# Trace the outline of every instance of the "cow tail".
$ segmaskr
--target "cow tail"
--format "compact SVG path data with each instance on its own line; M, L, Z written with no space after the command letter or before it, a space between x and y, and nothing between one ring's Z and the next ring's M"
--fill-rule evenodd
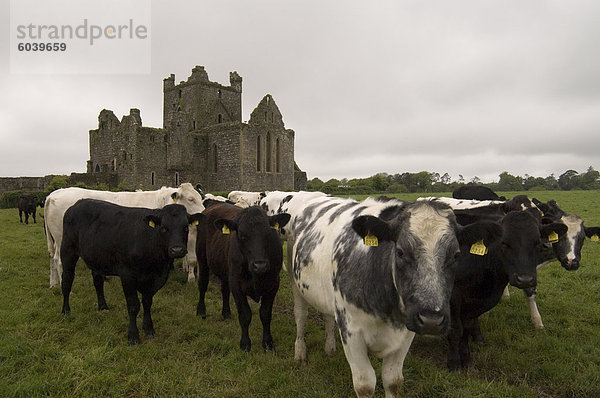
M46 236L47 242L47 246L50 258L53 258L55 253L55 241L51 233L49 232L47 222L48 224L49 215L51 212L53 200L48 197L45 203L44 216L44 231Z

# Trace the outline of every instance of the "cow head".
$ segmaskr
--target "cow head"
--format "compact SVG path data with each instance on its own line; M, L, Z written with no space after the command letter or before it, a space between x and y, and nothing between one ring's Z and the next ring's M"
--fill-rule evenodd
M453 286L457 261L460 255L459 240L476 238L492 240L494 235L498 235L498 226L491 223L479 223L462 228L457 225L454 214L448 206L437 202L420 201L406 205L395 217L384 219L372 216L360 216L353 220L352 227L361 237L372 240L375 236L379 242L390 242L390 245L381 245L383 250L392 250L391 276L400 300L400 306L406 314L406 326L409 330L423 334L442 334L447 332L450 322L450 310L449 301Z
M184 257L187 253L187 248L189 225L197 225L205 215L199 213L188 215L185 206L176 204L166 206L161 209L154 210L151 214L145 216L144 221L152 228L158 229L160 244L166 247L169 258L179 258Z
M543 224L538 221L534 215L526 211L515 211L507 214L499 221L502 228L502 237L500 241L500 247L503 270L508 276L510 285L520 288L528 288L536 286L537 282L536 266L539 262L539 251L543 246L563 237L567 230L567 226L562 223L554 222Z
M543 203L534 198L534 203L543 211L545 216L556 222L561 222L567 226L567 234L557 242L552 243L552 248L556 257L560 262L561 266L567 270L577 270L581 264L581 250L586 237L600 236L600 228L596 227L585 227L582 217L572 214L567 214L560 208L555 200L551 200L546 203Z
M234 220L224 219L219 219L215 221L215 227L220 230L225 228L231 232L235 231L235 243L248 266L249 271L255 275L261 275L270 271L273 266L281 266L281 262L278 264L270 264L270 254L275 253L281 256L281 250L280 241L277 234L277 229L282 227L288 223L290 215L286 213L282 213L268 217L266 213L260 206L252 206L242 210ZM278 247L271 247L276 244Z
M189 183L182 183L171 195L172 203L180 204L186 207L188 213L193 214L202 212L205 208L203 204L203 199L200 193Z

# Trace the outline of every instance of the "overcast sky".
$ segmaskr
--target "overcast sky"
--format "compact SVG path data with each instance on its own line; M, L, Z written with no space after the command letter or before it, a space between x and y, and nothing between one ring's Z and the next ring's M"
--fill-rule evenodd
M243 121L247 119L264 94L271 94L282 112L286 127L295 130L295 160L311 179L367 177L379 172L394 173L427 171L450 174L455 181L461 173L468 182L475 175L486 181L497 181L500 172L544 177L554 173L556 177L571 168L584 173L589 166L600 169L600 1L480 1L415 0L363 1L304 0L300 1L151 1L151 74L45 75L10 74L9 61L9 1L0 2L0 52L0 176L36 176L84 172L89 155L88 130L97 128L97 117L102 108L112 109L119 119L132 108L140 108L144 126L162 127L162 79L174 72L176 81L186 80L195 65L204 65L211 80L229 86L229 72L235 70L243 77Z

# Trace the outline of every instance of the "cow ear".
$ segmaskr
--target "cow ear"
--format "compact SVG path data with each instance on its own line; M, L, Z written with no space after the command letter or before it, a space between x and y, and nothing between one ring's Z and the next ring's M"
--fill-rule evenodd
M146 215L144 218L144 222L152 228L154 228L161 225L161 217L153 214L149 214L151 215Z
M540 233L544 242L556 243L560 239L566 234L568 228L565 224L561 223L552 223L550 224L545 224L540 227Z
M359 235L363 238L368 235L372 235L376 237L378 241L395 241L396 235L390 224L376 217L368 215L358 217L352 221L352 227L358 235Z
M584 227L585 232L586 236L594 241L598 241L600 237L600 227Z
M172 199L175 204L178 201L179 197L179 196L177 192L173 192L171 196Z
M269 225L274 228L277 229L284 227L289 221L291 217L291 215L287 213L281 213L269 217Z
M234 220L224 219L220 218L222 219L217 219L214 223L214 225L217 229L222 231L223 234L229 234L231 230L232 231L236 231L238 226L236 222Z
M196 226L204 219L205 215L201 213L196 213L192 215L188 215L188 223L191 225Z
M476 222L463 227L459 227L457 238L461 247L466 246L470 246L479 241L483 241L484 245L488 246L500 239L502 233L502 229L499 223L487 221L482 221L480 222Z

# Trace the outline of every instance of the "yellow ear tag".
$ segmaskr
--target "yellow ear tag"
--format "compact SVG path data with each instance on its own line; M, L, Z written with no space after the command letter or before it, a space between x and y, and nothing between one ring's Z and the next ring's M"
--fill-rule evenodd
M222 235L223 233L225 235L230 234L230 229L226 226L228 225L223 225L222 230Z
M176 203L177 203L177 198L175 197L173 197L173 202Z
M600 239L598 235L597 234L593 234L595 235L592 235L590 239L592 240L590 241L596 242L600 241Z
M553 231L550 235L549 233L548 239L550 243L555 243L559 241L559 237L557 233Z
M367 246L377 247L378 245L378 238L370 233L369 231L368 233L364 238L364 244Z
M195 220L196 221L193 221L191 225L195 226L199 225L199 221Z
M483 256L488 253L488 248L484 245L483 240L479 240L481 241L476 242L472 245L470 249L470 253L476 255Z
M156 226L154 221L150 220L148 223L151 228L155 228L155 226Z
M279 224L277 223L276 223L270 228L272 228L276 230L280 229L279 228Z

